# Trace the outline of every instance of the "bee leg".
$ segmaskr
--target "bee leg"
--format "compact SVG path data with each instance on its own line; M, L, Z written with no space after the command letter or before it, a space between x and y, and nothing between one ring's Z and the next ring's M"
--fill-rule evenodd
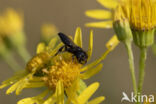
M55 55L56 57L59 53L63 52L63 50L65 47L65 45L61 47ZM66 51L65 49L64 51Z

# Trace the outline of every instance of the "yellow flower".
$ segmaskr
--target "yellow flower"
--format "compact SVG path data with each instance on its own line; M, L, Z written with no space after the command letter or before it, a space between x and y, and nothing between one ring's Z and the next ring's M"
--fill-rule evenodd
M52 24L44 24L41 28L41 37L42 41L48 44L50 42L51 38L52 38L56 36L57 36L58 30L56 26Z
M7 41L6 42L6 43L12 45L7 47L12 47L19 48L21 46L23 47L25 44L25 37L23 29L24 28L23 19L23 15L20 13L15 11L14 9L9 8L1 15L0 16L0 37L2 37L4 41L5 40L9 40Z
M23 25L24 27L23 20L23 16L21 14L10 8L9 8L3 13L4 14L0 16L0 34L6 35L10 35L18 32L23 30Z
M10 49L11 52L13 49L22 57L24 61L28 61L30 57L30 56L26 49L25 42L26 44L26 39L25 35L24 30L23 15L20 13L14 10L15 9L8 8L5 12L0 15L0 36L4 42L7 48Z
M104 20L100 22L96 22L88 23L85 25L89 27L106 28L112 28L112 24L114 21L114 17L117 17L118 14L116 12L118 11L116 10L118 7L121 8L123 10L122 13L123 11L122 15L124 15L128 20L129 18L130 25L135 29L145 30L147 29L154 28L156 24L156 15L155 13L156 9L156 5L154 0L108 0L97 0L100 4L106 8L108 9L103 9L87 10L85 14L89 17L101 20ZM118 12L121 13L121 12L122 11Z
M100 62L107 56L109 52L113 50L118 43L117 37L115 36L109 41L108 42L106 46L107 50L100 58L89 64L85 65L80 64L77 60L78 59L73 59L72 54L68 53L70 52L61 53L56 56L54 56L58 50L63 44L62 43L58 44L56 44L58 40L58 38L57 37L53 38L47 46L43 43L39 43L37 50L37 55L32 58L27 64L25 69L27 69L20 72L16 73L13 77L3 82L0 88L3 88L7 86L12 85L6 92L8 94L12 93L12 92L16 91L16 94L20 94L21 91L25 88L33 88L47 86L47 87L50 91L47 92L51 93L47 102L57 102L57 104L62 104L67 100L63 100L65 95L68 99L67 101L68 103L66 104L74 103L78 104L82 104L80 99L84 98L83 97L79 97L82 93L83 95L81 96L84 96L83 91L85 89L85 85L83 81L83 80L88 79L97 73L101 70L103 65ZM75 35L74 42L74 43L81 47L82 47L82 36L81 29L77 27ZM90 39L88 51L88 60L89 60L92 54L93 46L93 32L91 31L90 35ZM42 98L39 96L36 101L36 97L30 98L25 101L34 101L39 104L43 101L38 101ZM85 103L89 98L91 91L90 91L89 95L84 99L83 103ZM98 98L98 99L93 100L91 104L95 102L99 102L102 98ZM40 95L48 95L44 93ZM23 104L22 102L18 104ZM48 104L50 103L46 103L44 104ZM63 93L65 92L66 94Z

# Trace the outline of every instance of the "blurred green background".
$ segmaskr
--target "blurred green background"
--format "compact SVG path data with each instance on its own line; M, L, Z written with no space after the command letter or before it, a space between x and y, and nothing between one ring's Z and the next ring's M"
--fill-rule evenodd
M94 0L0 0L0 12L4 11L6 8L10 7L23 12L24 16L25 29L27 40L27 47L32 56L34 55L36 50L36 46L40 39L41 32L40 27L45 23L52 23L56 25L60 31L69 35L74 35L76 27L79 26L81 27L83 35L84 47L87 50L89 39L89 30L91 29L84 26L85 22L94 21L93 19L87 18L84 14L85 11L89 9L104 8ZM128 63L127 54L124 45L120 43L114 51L109 54L107 58L103 61L104 65L102 71L95 76L88 80L85 81L89 84L96 81L100 82L100 87L96 93L93 97L103 95L107 98L102 104L121 104L122 92L126 92L129 96L132 91L132 85L129 68ZM156 68L155 66L156 56L154 56L150 48L148 50L148 55L146 67L146 73L143 93L148 95L151 94L156 94ZM112 29L97 29L93 28L94 32L94 47L93 56L91 61L101 56L104 51L106 51L105 44L110 38L114 33ZM14 96L14 94L9 95L5 95L6 88L0 91L0 104L15 104L20 99L24 97L33 96L40 92L37 90L26 90L19 96ZM9 67L2 61L0 61L0 82L1 82L9 77L13 74L13 71L9 69ZM135 57L136 71L138 70L139 53L139 49L133 45L134 53ZM25 65L21 61L20 57L16 57L24 69ZM128 104L127 102L123 102L123 104Z

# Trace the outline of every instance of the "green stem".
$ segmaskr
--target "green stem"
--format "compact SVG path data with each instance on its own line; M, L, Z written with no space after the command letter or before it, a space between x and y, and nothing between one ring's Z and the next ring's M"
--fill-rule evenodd
M131 42L127 41L126 40L125 44L128 54L129 60L129 64L131 75L133 86L134 93L137 94L137 87L135 74L134 63L133 52L132 51Z
M18 54L20 55L23 60L27 63L28 61L31 57L29 53L25 47L21 47L17 49Z
M140 93L142 93L142 89L144 80L145 72L145 63L147 54L146 49L145 47L141 48L140 49L140 56L139 69L139 76L138 89L138 93L142 94Z
M3 58L5 61L13 71L17 71L21 69L21 67L19 65L9 53L8 55L4 56L3 57Z

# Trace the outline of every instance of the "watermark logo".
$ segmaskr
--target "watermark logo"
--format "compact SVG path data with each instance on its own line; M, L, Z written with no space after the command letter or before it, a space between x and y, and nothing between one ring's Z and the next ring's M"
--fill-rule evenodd
M138 93L136 96L133 92L131 92L131 96L129 96L124 92L122 92L123 98L122 96L121 102L125 101L132 102L150 102L150 103L154 102L154 95L142 95Z

